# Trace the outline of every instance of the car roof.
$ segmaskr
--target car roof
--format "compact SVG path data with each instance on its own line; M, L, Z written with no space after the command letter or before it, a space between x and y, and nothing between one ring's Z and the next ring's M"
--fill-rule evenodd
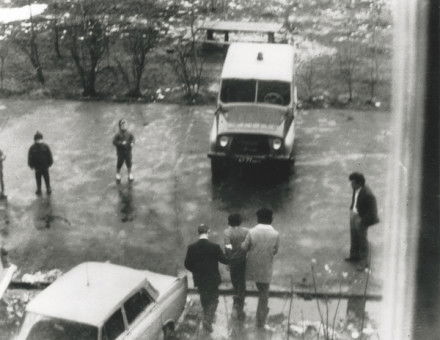
M64 319L100 327L104 322L128 296L141 287L145 287L153 298L157 299L158 293L147 280L147 272L109 263L87 262L78 265L63 275L40 293L27 305L26 311L55 318Z
M223 67L221 79L244 79L267 80L274 80L292 82L294 71L294 51L293 46L286 44L240 43L232 43L229 47ZM261 53L262 60L258 60L258 55Z

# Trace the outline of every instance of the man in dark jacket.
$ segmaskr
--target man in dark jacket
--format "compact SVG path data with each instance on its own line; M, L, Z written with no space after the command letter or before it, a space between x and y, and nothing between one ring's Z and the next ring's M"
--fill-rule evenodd
M245 320L245 314L243 310L246 290L245 270L246 266L246 253L241 246L245 239L250 229L241 226L241 216L238 214L232 214L228 216L228 223L229 227L224 231L224 235L225 251L231 264L229 264L231 281L234 289L233 306L233 311L239 320Z
M217 309L219 292L218 287L221 282L218 263L228 264L228 262L222 250L219 245L208 240L209 229L206 225L202 224L198 228L199 240L188 246L185 262L185 266L193 275L194 284L198 289L203 310L203 326L206 331L212 332L212 323Z
M132 148L134 144L135 140L133 134L128 131L127 127L127 123L125 119L121 119L119 122L119 132L114 136L113 140L113 144L116 148L117 153L116 180L119 181L121 180L120 172L123 165L125 163L127 167L128 176L129 182L134 180L132 173Z
M368 227L379 222L376 199L369 187L365 185L365 179L362 173L353 172L349 177L353 191L351 204L350 207L350 231L351 239L350 256L344 260L351 262L362 262L358 269L362 269L368 266L368 257L369 249L367 235Z
M47 193L51 195L51 189L49 171L49 167L51 167L53 163L53 159L51 151L48 145L43 142L43 136L38 130L34 136L34 144L30 148L28 154L28 164L31 169L35 170L35 174L37 187L36 195L41 195L41 177L43 177L45 182Z

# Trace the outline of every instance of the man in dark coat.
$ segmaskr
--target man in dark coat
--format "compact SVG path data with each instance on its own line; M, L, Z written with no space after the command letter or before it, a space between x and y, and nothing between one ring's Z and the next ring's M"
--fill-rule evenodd
M127 123L125 119L121 119L119 122L119 129L118 133L114 136L113 140L113 144L116 148L117 154L116 177L117 182L121 180L120 170L125 162L127 169L129 182L134 180L132 173L132 149L135 141L134 137L132 133L128 131L127 127Z
M349 177L353 191L352 199L350 207L350 231L351 239L350 256L344 260L351 262L362 262L358 269L362 269L368 266L368 257L369 249L367 235L368 227L379 222L376 199L369 187L365 183L365 179L362 173L353 172Z
M51 195L51 189L49 171L49 167L51 167L53 163L53 159L51 151L48 145L43 142L43 136L38 130L34 136L34 144L30 148L28 154L28 164L31 169L35 171L35 175L37 187L36 195L41 195L41 177L43 177L45 182L47 193Z
M199 240L188 246L185 262L185 266L193 275L194 284L198 289L203 310L203 327L208 332L212 332L212 323L214 319L218 303L218 295L219 297L218 287L221 282L218 263L229 264L222 250L219 245L208 240L209 229L206 225L202 224L198 228Z
M225 251L231 264L229 264L231 281L234 289L233 306L233 314L235 314L238 320L245 320L245 314L243 310L245 297L246 287L245 273L246 263L246 252L241 247L242 243L244 242L249 231L249 229L241 226L241 216L238 214L232 214L228 216L228 227L224 232Z

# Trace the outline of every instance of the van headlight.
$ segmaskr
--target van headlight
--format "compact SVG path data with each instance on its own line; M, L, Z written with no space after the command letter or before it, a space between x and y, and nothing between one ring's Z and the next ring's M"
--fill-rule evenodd
M282 140L280 138L276 138L272 140L272 146L274 150L279 150L281 148L282 144Z
M219 143L222 148L223 146L223 148L227 146L229 142L229 138L226 136L221 136L219 140Z

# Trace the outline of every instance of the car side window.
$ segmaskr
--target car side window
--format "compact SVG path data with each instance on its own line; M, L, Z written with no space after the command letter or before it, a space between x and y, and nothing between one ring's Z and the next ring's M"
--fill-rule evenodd
M103 332L102 339L105 340L113 340L117 338L121 333L125 331L125 327L123 318L122 311L121 309L118 309L105 323L103 327Z
M128 323L132 323L136 318L140 314L146 309L148 305L150 305L153 301L145 288L143 288L137 292L132 296L124 303L124 307Z

